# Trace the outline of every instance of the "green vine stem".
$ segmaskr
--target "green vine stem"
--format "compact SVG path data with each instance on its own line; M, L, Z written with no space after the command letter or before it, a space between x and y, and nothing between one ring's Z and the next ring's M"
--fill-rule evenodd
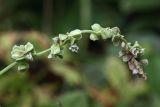
M50 48L45 50L35 54L36 56L40 56L44 54L45 54L50 51Z
M8 71L13 67L17 65L18 65L18 71L26 71L29 67L28 61L33 61L35 57L36 57L49 53L48 58L54 58L58 57L61 58L63 57L62 53L63 51L64 45L69 44L70 44L69 50L70 50L73 52L78 52L79 48L76 43L82 38L82 34L90 34L89 38L94 41L102 39L105 40L109 38L111 38L114 46L121 46L121 50L119 52L119 57L121 57L123 61L127 63L129 68L132 72L132 74L137 75L145 79L148 79L143 71L142 65L149 63L147 59L139 60L141 55L145 54L144 53L144 49L137 41L133 44L129 43L120 32L119 28L118 27L108 28L110 27L104 28L102 27L98 24L94 24L91 26L92 30L81 30L77 29L65 34L59 34L59 36L53 38L53 41L52 46L45 50L40 52L36 52L33 45L29 42L25 45L21 45L19 46L15 45L12 50L11 55L11 57L16 61L11 64L7 66L7 67L0 71L0 75Z
M17 64L17 62L14 62L12 63L2 70L0 71L0 75L1 75L9 70Z

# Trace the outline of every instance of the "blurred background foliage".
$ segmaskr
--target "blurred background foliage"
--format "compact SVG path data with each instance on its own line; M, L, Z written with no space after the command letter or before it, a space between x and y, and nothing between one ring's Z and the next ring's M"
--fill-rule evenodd
M36 51L40 51L47 48L52 43L50 39L59 33L63 33L77 28L84 29L89 29L91 24L98 23L104 26L109 27L118 26L128 40L134 42L135 40L139 41L142 46L146 48L145 57L149 59L149 65L145 67L145 71L148 77L146 81L133 77L125 64L118 57L118 49L112 46L111 41L98 41L94 42L85 37L79 42L80 48L79 53L70 53L67 46L64 55L64 60L58 59L48 60L45 56L35 59L35 61L30 63L30 69L26 72L17 72L16 68L0 77L0 106L3 107L160 107L160 68L159 64L160 58L160 4L160 0L0 0L0 67L1 69L8 65L11 61L10 56L11 47L15 44L23 44L30 40L36 47Z

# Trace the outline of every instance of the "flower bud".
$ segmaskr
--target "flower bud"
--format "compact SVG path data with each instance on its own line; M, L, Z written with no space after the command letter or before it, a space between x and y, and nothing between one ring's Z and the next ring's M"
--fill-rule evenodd
M139 72L136 68L132 70L132 74L135 75L133 74L138 74L138 72Z
M111 29L113 34L116 35L120 34L120 29L118 27L114 27Z
M121 44L122 49L123 48L125 47L125 43L123 41Z
M95 41L99 39L97 35L93 34L90 35L90 40L91 40Z
M148 59L144 59L139 62L142 64L147 65L148 63Z
M64 34L59 34L59 39L61 40L65 40L68 36Z
M91 26L92 30L97 31L99 31L103 28L98 24L94 24Z
M134 48L131 48L131 52L136 58L139 53L138 49Z
M122 58L122 59L124 62L128 62L132 57L131 55L124 55Z
M72 31L69 33L69 37L70 36L82 35L80 34L82 33L81 30L77 29Z
M52 38L53 42L55 43L59 43L59 37L56 37Z
M129 69L131 70L135 69L135 65L130 61L129 60L128 65Z
M122 49L122 51L119 51L119 57L121 57L125 55L125 53Z
M121 35L117 35L112 37L112 41L114 46L118 46L120 43L121 39Z

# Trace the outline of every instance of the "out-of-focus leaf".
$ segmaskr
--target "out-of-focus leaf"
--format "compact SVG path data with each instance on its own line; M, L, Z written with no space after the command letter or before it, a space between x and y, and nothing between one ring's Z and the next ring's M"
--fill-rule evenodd
M119 89L119 90L125 88L123 87L127 84L128 76L129 76L128 71L126 67L122 62L123 61L119 61L121 60L115 57L111 57L109 58L108 58L105 64L105 68L106 68L104 72L108 81L109 81L112 86Z
M148 73L148 82L150 87L153 92L155 92L160 95L160 89L159 85L160 77L160 65L159 67L160 56L158 55L152 54L155 56L152 56L149 62L150 62L146 70L148 70L147 75Z
M81 79L80 76L80 75L76 69L66 65L63 63L58 63L58 60L57 63L53 63L54 66L51 65L52 70L53 68L53 73L57 74L57 75L61 76L70 84L74 85L75 84L79 84Z
M35 96L34 95L36 102L32 102L36 104L36 107L55 107L53 106L54 102L54 99L52 97L52 93L53 89L52 91L53 86L48 84L49 85L44 85L40 87L34 87L33 91Z
M59 100L62 106L63 107L74 107L72 106L77 107L89 107L87 96L85 92L81 91L73 91L75 92L70 92L63 95L59 97Z
M33 101L32 96L29 94L25 94L21 97L20 101L20 105L18 106L23 107L31 107L33 104L32 105Z
M152 10L159 8L160 4L160 1L158 0L121 0L121 1L120 5L123 10L128 12L135 11L140 11L151 10L154 9Z
M146 93L147 92L147 88L146 84L142 81L136 80L138 81L133 82L129 80L128 70L126 68L122 62L118 59L114 57L110 57L110 59L109 57L106 63L106 71L104 72L106 75L106 77L112 87L116 89L114 90L117 90L118 96L119 94L121 98L117 102L117 107L128 107L128 105L132 102L130 101L134 101L135 98L140 94Z
M13 106L11 107L15 107L19 105L20 103L20 99L21 101L23 97L25 93L31 92L30 91L30 86L28 82L26 80L26 75L17 75L17 73L14 74L6 76L0 78L0 100L3 104L4 105L8 107Z

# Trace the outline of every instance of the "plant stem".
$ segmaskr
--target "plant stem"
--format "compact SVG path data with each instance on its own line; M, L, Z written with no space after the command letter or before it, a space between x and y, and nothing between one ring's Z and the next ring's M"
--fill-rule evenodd
M121 39L126 45L128 43L126 39L122 38Z
M96 34L96 35L98 34L94 31L90 30L81 30L83 34L84 33L89 33Z
M46 49L46 50L36 53L36 56L40 56L50 51L50 48Z
M6 72L17 64L17 62L14 62L12 63L2 70L0 71L0 75L1 75Z
M40 56L50 51L50 48L49 48L45 50L37 53L34 55L39 56ZM82 30L82 33L88 33L97 34L97 33L91 30Z

